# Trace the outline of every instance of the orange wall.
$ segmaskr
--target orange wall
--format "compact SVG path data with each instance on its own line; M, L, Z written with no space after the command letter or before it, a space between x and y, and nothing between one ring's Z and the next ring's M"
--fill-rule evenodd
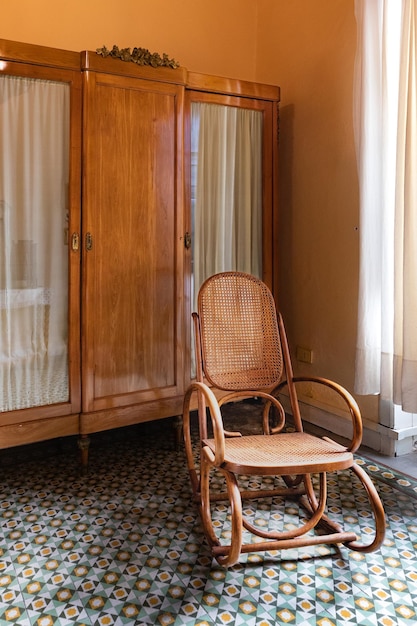
M255 0L174 0L124 0L120 2L112 0L51 0L20 0L16 2L2 2L0 38L73 50L93 50L104 45L111 47L114 43L120 47L142 47L154 52L165 52L190 70L251 80L255 79L255 34L257 10Z
M353 76L356 41L356 25L353 0L259 0L257 80L281 85L280 163L280 287L283 311L286 319L293 351L297 345L313 349L313 364L295 364L299 372L331 377L353 390L356 340L359 238L358 185L353 132L352 102ZM376 398L359 398L364 417L374 422L378 420Z
M280 210L282 259L281 264L281 286L290 297L288 308L292 333L296 342L315 351L316 366L330 369L331 358L344 382L352 386L351 362L353 358L358 267L358 210L357 179L352 120L352 87L356 29L352 0L296 0L290 3L283 0L260 0L263 18L260 22L259 64L258 75L261 80L278 80L282 90L281 115L281 203ZM262 62L273 57L275 64Z

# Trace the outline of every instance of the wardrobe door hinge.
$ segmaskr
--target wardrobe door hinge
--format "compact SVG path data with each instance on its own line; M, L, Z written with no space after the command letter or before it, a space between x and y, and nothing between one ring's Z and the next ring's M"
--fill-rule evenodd
M78 251L79 249L79 233L75 232L72 234L71 241L71 249L74 251Z
M189 232L186 232L184 235L184 245L186 249L189 249L191 247L192 239L191 241L191 236Z
M87 232L85 238L85 247L87 251L91 251L93 246L93 241L92 236L90 232Z

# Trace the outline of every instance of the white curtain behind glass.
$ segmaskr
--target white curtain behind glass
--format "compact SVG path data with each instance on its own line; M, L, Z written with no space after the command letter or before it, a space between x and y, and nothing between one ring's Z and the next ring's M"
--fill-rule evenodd
M195 295L204 280L214 273L231 270L247 272L261 277L262 273L262 139L263 117L261 112L248 109L204 103L192 103L192 110L192 187L194 192L192 211L194 220L193 255L193 271Z
M417 185L416 177L417 167L416 32L416 0L356 0L355 6L358 29L358 43L355 70L355 132L359 168L361 237L360 242L360 280L357 359L355 391L360 394L381 394L382 399L402 406L404 411L417 412Z
M0 76L0 338L0 411L68 401L67 349L68 265L68 248L66 240L69 157L69 85L18 77Z

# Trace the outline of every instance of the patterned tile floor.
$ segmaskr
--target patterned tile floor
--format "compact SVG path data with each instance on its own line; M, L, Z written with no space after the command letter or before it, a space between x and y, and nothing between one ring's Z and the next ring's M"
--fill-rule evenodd
M0 625L37 626L105 626L118 625L202 626L227 625L268 626L277 625L328 626L341 625L387 626L417 624L417 482L362 457L361 462L373 477L383 499L387 517L387 535L381 550L368 556L343 549L321 547L270 554L265 556L247 555L242 563L225 571L212 562L203 537L196 509L191 501L183 451L176 451L165 421L93 436L88 476L80 475L75 439L4 451L0 454ZM347 525L367 534L371 514L354 478L344 471L329 481L330 515L343 515ZM281 504L283 518L290 522L299 515L294 503ZM225 524L225 514L220 506L216 512L221 524ZM268 516L261 501L258 510Z

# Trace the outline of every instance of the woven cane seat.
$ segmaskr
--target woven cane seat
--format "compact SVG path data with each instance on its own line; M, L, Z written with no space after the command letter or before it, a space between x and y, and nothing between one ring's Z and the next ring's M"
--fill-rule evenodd
M225 444L224 467L233 472L260 475L281 475L313 473L341 470L350 467L353 461L353 455L342 446L334 442L328 441L309 434L295 432L297 433L286 433L268 436L262 435L247 435L243 437L226 438ZM215 453L215 439L203 440L203 445L206 445Z

